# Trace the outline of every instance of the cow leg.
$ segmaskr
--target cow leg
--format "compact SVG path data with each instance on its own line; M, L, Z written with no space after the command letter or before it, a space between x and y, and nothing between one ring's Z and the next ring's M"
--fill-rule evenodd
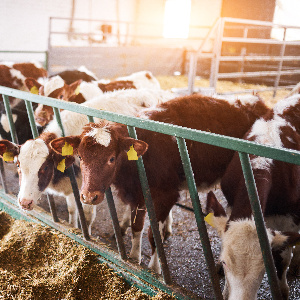
M89 235L91 235L91 231L92 223L94 222L96 215L96 205L90 205L82 203L84 213L86 221L86 222L88 229Z
M75 202L75 199L73 194L69 194L71 195L66 196L66 200L69 214L69 223L73 226L77 228L78 228L78 214Z
M294 247L293 251L293 255L289 269L291 274L294 274L292 275L300 277L300 245L298 245Z
M173 235L172 234L172 225L173 221L172 210L170 210L169 214L166 220L165 227L164 239L167 240L169 236Z
M289 266L291 261L292 251L291 247L289 247L281 251L273 251L273 256L275 264L277 270L277 274L282 295L283 299L288 299L289 291L289 287L288 287L286 275L287 275L287 270Z
M123 213L122 219L120 223L120 226L122 235L125 235L127 230L130 226L131 222L131 209L130 205L126 205L125 208L124 215Z
M144 225L146 213L146 209L144 206L141 208L135 207L131 207L131 218L132 238L132 246L130 254L130 258L137 260L140 265L141 261L141 253L142 237L144 229Z

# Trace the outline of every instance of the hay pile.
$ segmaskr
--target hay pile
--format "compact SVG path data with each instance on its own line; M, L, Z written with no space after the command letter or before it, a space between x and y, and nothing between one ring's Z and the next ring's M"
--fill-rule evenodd
M263 85L254 84L238 83L222 80L217 81L217 87L216 89L217 93L222 93L226 92L246 90L246 89L253 90L258 90L267 88L267 86ZM163 89L180 88L187 88L188 84L188 77L183 75L178 76L157 76L158 81ZM269 107L273 107L276 102L285 97L289 94L290 90L282 89L283 90L278 90L275 98L273 98L273 91L269 91L259 92L258 94L265 102ZM194 85L196 87L209 87L209 81L210 80L196 77Z
M107 265L98 263L96 254L65 236L52 228L24 221L12 219L8 214L0 211L0 299L16 299L20 300L51 299L55 300L62 299L66 300L103 299L134 299L138 300L143 299L175 299L168 295L161 293L151 298L136 288L130 286L119 276L112 271Z

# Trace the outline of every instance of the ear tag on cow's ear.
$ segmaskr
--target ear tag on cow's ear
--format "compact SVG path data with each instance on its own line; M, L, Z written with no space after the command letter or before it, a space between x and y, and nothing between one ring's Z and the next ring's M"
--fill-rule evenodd
M127 152L128 160L138 160L138 156L137 153L134 148L132 144L130 147L130 150Z
M38 96L39 92L39 89L35 86L33 86L30 90L31 93L33 94L37 94Z
M3 156L3 160L7 162L11 162L14 161L14 156L12 152L8 151L4 152Z
M65 159L61 159L63 160L59 162L57 166L57 169L62 172L64 173L64 172L66 168L65 163Z
M69 143L65 142L65 144L62 148L62 156L73 155L73 148Z
M74 95L78 95L80 92L80 85L78 85L77 88L76 88L74 93L76 94Z
M204 219L210 226L215 227L213 219L214 218L214 214L213 213L209 213Z

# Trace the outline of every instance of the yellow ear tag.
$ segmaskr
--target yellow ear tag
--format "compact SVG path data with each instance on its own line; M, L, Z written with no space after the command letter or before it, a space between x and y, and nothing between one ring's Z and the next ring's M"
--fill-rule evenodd
M57 168L59 171L64 172L66 168L65 163L65 159L62 159L62 161L58 163Z
M65 142L65 144L62 148L62 156L73 155L73 148L69 143Z
M213 213L209 213L204 219L210 226L214 227L214 221L213 223L214 214Z
M78 95L80 92L80 85L78 85L77 88L76 88L74 93L76 94L74 95Z
M134 148L133 146L134 145L130 146L130 150L127 152L128 160L138 160L138 156L137 153Z
M3 155L3 160L9 162L10 162L14 160L14 156L12 152L6 151Z
M33 94L37 94L38 96L39 92L39 91L37 87L35 86L33 86L30 90L31 93Z

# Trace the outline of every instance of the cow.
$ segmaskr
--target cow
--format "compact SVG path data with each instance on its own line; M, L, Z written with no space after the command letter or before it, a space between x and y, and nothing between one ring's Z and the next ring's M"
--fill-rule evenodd
M226 299L256 299L256 295L265 271L253 216L238 154L236 152L221 181L221 188L227 201L229 212L228 216L211 191L208 195L207 204L207 212L212 212L212 224L217 230L222 240L221 260L224 266L226 282L223 294ZM286 280L287 269L290 263L292 250L291 246L300 240L299 232L300 228L300 166L250 154L250 158L261 207L266 223L268 237L272 250L282 295L284 299L288 299L289 290ZM300 151L300 95L295 95L278 102L271 111L261 118L257 120L246 134L243 139L271 146L296 150ZM298 272L300 263L298 247L293 259Z
M34 140L29 140L24 144L20 146L6 140L0 141L0 157L8 152L14 158L14 162L17 163L20 177L20 190L18 196L18 203L24 209L31 210L44 191L57 195L65 196L67 201L69 214L69 221L73 226L77 227L77 212L75 206L75 201L70 184L67 177L60 171L56 169L63 165L67 168L74 157L68 156L65 158L57 154L51 149L49 145L52 140L63 135L61 129L55 120L52 120L40 136ZM121 90L104 94L103 97L87 101L84 105L92 108L112 111L129 115L136 115L142 108L166 101L174 97L172 93L161 90ZM82 130L83 126L88 123L87 117L78 113L65 110L61 112L61 119L66 135L79 134ZM95 208L84 204L84 210L89 228L89 232L91 232L91 226L95 216ZM77 180L80 188L81 185L81 174L75 164ZM128 222L125 218L124 222L125 230Z
M3 86L20 90L24 91L28 91L28 90L25 84L25 79L30 76L36 80L43 81L47 76L47 72L40 64L36 63L20 63L6 62L2 62L0 65L0 86ZM2 97L0 94L0 99L2 102Z
M81 190L81 201L86 204L96 205L103 200L105 191L112 183L118 192L120 200L130 205L131 209L132 246L130 257L141 263L141 241L146 211L135 162L127 159L126 152L134 150L136 157L143 155L144 162L153 201L159 225L162 231L166 229L165 222L172 207L176 202L179 196L179 192L185 179L184 173L175 137L137 128L138 139L129 138L126 125L102 121L96 124L92 123L86 126L81 134L55 139L50 144L51 148L59 155L66 142L73 147L74 153L80 157L80 163L83 179L83 184ZM242 104L239 100L231 104L224 100L220 100L195 94L190 96L176 98L161 104L154 109L145 111L140 117L190 128L207 131L234 137L242 137L256 120L269 110L261 100ZM223 175L234 153L233 151L225 149L221 151L216 147L187 140L187 145L194 172L195 180L198 187L208 187L218 182ZM147 233L153 251L149 267L159 273L161 271L151 230Z

